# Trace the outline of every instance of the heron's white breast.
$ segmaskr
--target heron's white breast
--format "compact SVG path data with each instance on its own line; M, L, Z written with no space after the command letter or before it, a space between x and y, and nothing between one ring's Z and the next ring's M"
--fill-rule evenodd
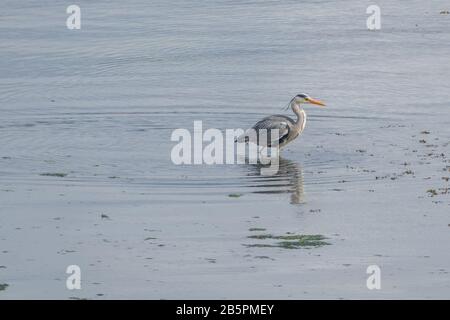
M306 117L307 117L305 112L303 111L305 110L301 110L301 116L302 114L301 121L300 129L299 133L300 133L304 130L306 123Z

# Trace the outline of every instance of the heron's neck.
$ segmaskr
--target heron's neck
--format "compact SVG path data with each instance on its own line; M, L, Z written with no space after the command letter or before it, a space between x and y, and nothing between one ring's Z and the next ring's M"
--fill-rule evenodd
M297 117L297 119L295 123L299 130L303 130L305 126L306 120L306 114L302 107L298 104L293 104L292 109L295 114Z

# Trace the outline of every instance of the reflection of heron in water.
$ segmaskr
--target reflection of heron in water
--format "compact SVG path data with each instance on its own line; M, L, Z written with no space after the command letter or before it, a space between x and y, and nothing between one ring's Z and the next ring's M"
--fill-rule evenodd
M259 163L255 164L248 164L247 166L250 171L249 176L255 177L254 182L256 183L250 187L259 188L259 190L253 192L255 193L266 193L270 194L285 193L290 193L291 197L290 204L298 204L304 202L304 197L303 178L301 166L296 162L279 157L279 168L277 173L273 175L260 175L261 169L270 166Z

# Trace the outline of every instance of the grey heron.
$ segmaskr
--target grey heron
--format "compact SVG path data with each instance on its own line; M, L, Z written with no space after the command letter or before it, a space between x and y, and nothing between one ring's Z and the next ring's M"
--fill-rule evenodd
M306 121L306 114L302 106L304 104L311 104L321 106L326 106L323 102L312 98L308 95L304 93L300 93L290 100L286 108L287 110L290 106L297 118L296 120L284 115L273 115L266 117L259 121L251 128L235 139L237 143L251 142L255 143L259 146L266 147L278 146L280 148L284 146L295 139L301 134L305 127ZM267 140L260 139L260 131L267 131ZM269 133L273 130L278 130L278 134L274 137Z

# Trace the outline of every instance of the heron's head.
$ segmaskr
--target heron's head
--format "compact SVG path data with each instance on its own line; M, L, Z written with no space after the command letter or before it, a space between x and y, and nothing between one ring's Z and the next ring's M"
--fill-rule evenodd
M297 95L290 101L298 105L305 104L311 104L320 106L324 106L326 105L322 102L309 96L310 95L303 93L301 93Z

